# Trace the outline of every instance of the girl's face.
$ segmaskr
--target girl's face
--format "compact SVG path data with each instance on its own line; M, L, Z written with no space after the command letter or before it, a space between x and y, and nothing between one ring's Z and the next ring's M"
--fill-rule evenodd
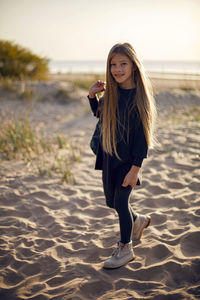
M128 89L132 88L136 85L134 85L133 76L133 64L129 57L123 54L115 54L111 60L111 64L110 69L112 75L115 80L119 85L121 88Z

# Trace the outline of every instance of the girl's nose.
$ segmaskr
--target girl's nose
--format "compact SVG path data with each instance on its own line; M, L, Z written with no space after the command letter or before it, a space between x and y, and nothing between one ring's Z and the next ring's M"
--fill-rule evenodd
M121 66L119 65L117 66L116 67L116 71L121 71Z

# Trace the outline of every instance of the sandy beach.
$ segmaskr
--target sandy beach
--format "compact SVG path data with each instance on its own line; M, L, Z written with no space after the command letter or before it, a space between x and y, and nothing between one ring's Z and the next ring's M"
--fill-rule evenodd
M33 127L49 136L59 132L68 137L81 148L81 160L73 163L72 172L76 183L62 183L58 174L40 176L32 164L18 159L1 161L0 168L0 300L15 300L19 299L38 300L54 299L59 300L71 299L75 300L142 299L169 300L192 299L200 299L200 149L200 90L188 85L186 90L173 82L173 89L168 88L166 82L153 80L157 88L156 97L159 119L157 130L158 145L149 151L149 157L143 163L143 181L141 187L135 188L131 195L131 205L136 212L151 215L153 224L145 230L140 242L133 244L136 257L134 261L116 270L106 270L102 268L103 261L110 256L119 239L119 227L116 212L106 207L101 178L101 171L94 170L95 158L89 146L90 140L96 121L90 110L87 98L87 91L72 88L71 84L62 78L46 82L31 83L36 96L31 100L22 100L13 93L0 91L0 115L21 118L30 108L29 118ZM64 104L59 98L57 92L62 88L71 93L73 99Z

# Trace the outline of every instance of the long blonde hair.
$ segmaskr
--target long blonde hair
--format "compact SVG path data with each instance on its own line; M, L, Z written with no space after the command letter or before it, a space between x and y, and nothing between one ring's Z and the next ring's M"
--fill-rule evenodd
M122 54L127 56L132 62L134 67L133 74L133 79L135 80L136 88L135 104L137 108L143 125L146 141L148 146L153 146L154 136L154 127L156 112L156 108L152 90L151 85L146 75L142 65L133 47L128 43L118 43L112 47L110 51L107 59L106 82L106 89L103 98L104 99L102 117L103 117L102 136L103 147L104 151L112 155L114 150L115 155L119 158L117 151L116 144L116 113L118 97L118 85L111 73L111 60L115 54Z

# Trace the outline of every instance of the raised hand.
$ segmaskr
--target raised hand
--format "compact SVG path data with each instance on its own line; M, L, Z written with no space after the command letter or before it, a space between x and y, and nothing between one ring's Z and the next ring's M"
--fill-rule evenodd
M94 98L96 94L101 92L105 90L105 87L106 83L102 81L99 80L96 82L91 86L90 85L89 92L89 96L90 98Z

